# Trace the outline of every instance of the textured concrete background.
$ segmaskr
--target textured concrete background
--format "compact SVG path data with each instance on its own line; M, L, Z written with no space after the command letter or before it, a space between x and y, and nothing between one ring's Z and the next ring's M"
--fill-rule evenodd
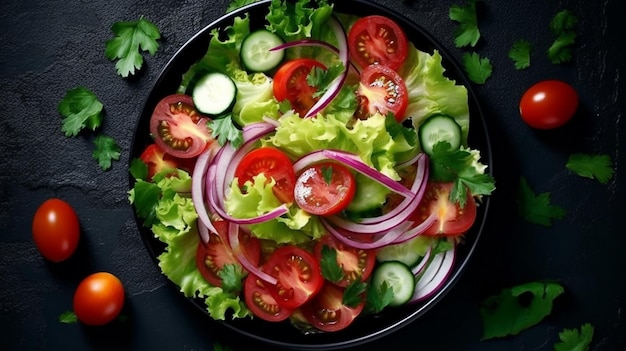
M182 297L160 273L141 241L127 197L129 187L127 169L134 130L144 100L157 76L173 54L198 31L224 13L228 1L166 0L120 1L36 0L0 1L0 293L0 348L4 350L105 349L211 350L215 341L239 350L267 348L235 335L205 316ZM450 350L551 350L559 331L589 322L597 327L591 350L625 350L626 256L623 252L626 237L622 222L626 213L624 104L626 57L620 29L626 9L622 0L576 1L528 1L490 0L480 7L479 24L483 37L476 50L494 63L494 74L486 84L474 87L485 113L493 149L494 169L498 189L493 196L490 217L473 260L455 288L427 315L395 333L358 349L362 350L401 349ZM568 291L545 321L517 336L499 340L479 341L482 333L477 304L486 297L510 285L551 278L563 283ZM85 275L98 270L108 270L121 277L127 292L126 312L131 318L122 325L94 328L58 323L58 315L70 309L74 288ZM57 106L67 90L82 85L93 91L106 108L102 132L115 138L122 149L121 159L105 173L91 157L92 137L88 132L69 139L63 135ZM51 197L65 198L76 210L81 221L82 241L75 256L63 264L51 264L42 260L31 239L31 218L41 202ZM581 109L569 125L559 130L541 133L528 129L519 118L517 105L522 92L537 80L559 78L571 83L581 95ZM116 75L114 65L104 57L104 43L113 36L110 27L115 21L134 21L143 15L159 27L163 36L156 57L146 55L143 69L136 77L124 79ZM377 1L425 27L458 61L465 50L454 48L452 35L455 25L447 16L451 5L464 3L456 0ZM515 213L515 193L522 174L537 192L552 192L552 202L566 208L568 215L548 229L524 222ZM579 18L573 63L562 65L550 64L544 53L553 39L546 26L560 9L569 9ZM608 186L574 176L563 167L568 156L575 152L610 154L617 172ZM516 72L506 53L516 39L527 39L535 44L531 68Z

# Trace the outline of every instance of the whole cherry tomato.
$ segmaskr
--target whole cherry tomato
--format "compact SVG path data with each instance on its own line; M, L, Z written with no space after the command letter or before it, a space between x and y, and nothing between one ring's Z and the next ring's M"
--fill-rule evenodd
M66 202L60 199L54 198L44 201L34 214L32 225L32 233L35 244L43 257L53 262L59 262L68 259L75 251L79 242L80 232L80 226L78 218L73 208Z
M525 123L534 128L541 129L551 129L559 127L568 122L573 116L578 108L579 98L575 89L570 85L562 81L556 80L546 80L537 83L529 88L522 96L519 107L521 116Z
M101 325L109 323L118 316L122 309L125 299L125 294L123 285L119 279L113 274L106 272L99 272L88 276L79 284L75 292L73 303L73 309L79 321L88 325Z

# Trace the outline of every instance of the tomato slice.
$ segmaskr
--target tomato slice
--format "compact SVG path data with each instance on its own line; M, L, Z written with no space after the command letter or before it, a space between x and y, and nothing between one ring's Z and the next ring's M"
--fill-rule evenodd
M316 102L319 98L313 96L318 88L308 84L307 77L313 68L316 67L326 70L326 67L318 61L306 58L301 58L286 62L279 68L274 76L273 91L275 98L279 101L289 100L293 110L303 117Z
M286 319L291 315L292 311L278 304L276 300L269 292L262 281L252 274L249 274L244 283L244 299L248 308L257 317L267 321L274 322L282 321Z
M196 256L196 265L202 276L210 283L215 286L222 287L222 280L219 275L220 270L226 265L230 264L241 265L232 251L227 239L228 222L221 220L212 222L214 226L217 230L219 235L212 233L209 234L209 242L205 245L202 241L198 245ZM261 251L260 246L260 241L256 238L240 230L239 237L243 250L244 255L249 259L252 264L258 265L260 260Z
M308 303L301 307L301 312L311 325L323 331L332 332L341 330L349 326L353 321L361 312L365 305L364 301L354 307L348 306L343 304L344 289L335 285L330 283L326 283L318 294Z
M312 254L298 247L291 245L277 248L271 255L268 260L262 267L263 270L277 279L276 285L266 287L279 305L290 310L297 308L305 303L318 293L322 286L324 280L321 274L319 263Z
M262 147L251 151L242 158L235 171L235 175L238 179L239 186L243 188L247 181L252 181L254 176L263 173L268 180L274 178L275 184L272 189L275 196L284 203L291 203L294 199L294 190L296 178L291 161L286 154L275 148L269 147Z
M296 181L294 190L296 203L304 210L309 213L316 215L330 215L338 213L347 207L354 197L356 189L356 182L353 174L348 168L338 163L330 161L324 161L310 166L301 172Z
M405 84L403 80L396 71L387 66L381 65L371 65L362 71L357 95L358 94L360 102L360 109L357 113L363 118L365 114L373 115L377 112L386 115L391 112L397 121L402 121L408 105L408 92Z
M348 45L352 60L356 62L362 69L373 64L379 64L384 65L396 70L401 66L407 57L408 49L408 42L404 32L397 23L386 17L377 15L363 17L356 21L349 31L348 36Z
M175 157L182 158L190 158L198 155L214 140L207 125L209 120L201 115L195 108L191 96L180 94L173 94L162 99L155 108L150 121L150 131L157 145L167 153Z
M470 229L476 218L476 204L468 189L467 196L467 200L465 205L462 209L458 203L452 203L449 199L449 195L454 183L429 182L421 202L414 214L412 214L411 219L417 221L422 221L433 213L437 213L437 220L423 233L426 235L446 235L453 236L463 234Z
M332 282L344 288L356 280L364 281L368 279L373 270L376 258L376 254L374 250L367 250L351 247L333 238L332 235L326 235L317 241L314 252L318 261L321 261L323 256L322 249L326 246L336 251L337 259L337 264L342 268L344 278L338 282Z
M143 151L139 158L148 166L148 179L151 180L155 174L159 173L167 169L179 168L191 173L194 167L196 159L192 158L183 159L172 156L166 153L156 144L150 144Z

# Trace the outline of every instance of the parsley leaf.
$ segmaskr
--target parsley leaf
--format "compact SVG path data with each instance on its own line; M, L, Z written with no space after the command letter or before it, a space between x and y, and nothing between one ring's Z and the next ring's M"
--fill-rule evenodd
M350 284L345 288L344 293L342 300L342 303L347 306L354 308L361 304L363 300L363 295L367 289L367 284L359 280L356 280Z
M243 142L243 138L242 131L236 127L232 119L232 115L229 114L222 117L211 120L208 124L209 127L212 131L212 136L217 139L220 145L224 145L229 140L234 148L238 148Z
M337 258L337 251L327 245L322 246L321 254L320 265L322 276L326 279L332 282L338 282L343 279L344 275L343 270L338 263Z
M66 311L59 316L59 322L68 324L72 324L78 322L78 319L76 314L72 311Z
M84 128L88 128L92 130L96 130L101 125L103 117L103 105L98 99L94 93L84 87L78 87L74 89L68 90L58 106L58 111L64 118L62 124L62 129L66 137L75 136Z
M380 286L376 286L372 284L368 285L367 289L366 300L366 304L365 309L372 313L378 313L380 312L393 301L394 295L393 289L391 287L385 280Z
M509 50L508 55L514 62L516 70L521 70L530 67L530 54L532 47L531 43L526 40L517 40L513 45L511 49Z
M480 311L483 323L483 333L482 340L512 335L516 335L522 331L540 322L543 318L551 313L553 305L553 301L564 292L564 288L560 284L553 282L532 282L504 289L497 295L490 296L481 302L480 307Z
M517 196L518 210L519 214L526 220L530 222L548 227L551 226L551 220L556 219L560 219L564 217L566 213L562 207L550 204L550 193L546 192L538 195L533 192L525 178L521 177Z
M594 332L594 328L591 324L587 323L580 326L580 331L576 329L565 329L559 333L559 337L561 341L554 345L554 351L587 351L592 340Z
M477 24L476 5L477 0L470 0L469 3L463 6L459 5L454 5L450 7L449 14L449 18L454 21L458 22L458 26L453 33L455 38L454 41L457 48L465 47L469 45L473 47L475 46L480 38L480 31Z
M493 68L488 58L481 58L479 54L475 52L471 53L466 53L462 56L462 60L464 67L469 79L478 84L484 84L489 77L491 76Z
M306 78L308 85L312 87L316 87L317 91L314 92L312 96L315 98L322 96L328 89L333 81L337 78L343 73L344 69L344 65L340 63L331 66L326 70L316 66L310 71Z
M119 60L116 64L117 74L123 77L127 77L135 74L135 70L141 69L143 62L143 57L139 50L147 51L154 56L160 45L156 42L161 36L159 29L153 23L142 17L138 21L128 22L117 22L112 25L111 30L116 36L106 42L105 51L105 56L112 61L119 58Z
M137 212L137 216L143 220L143 226L149 228L154 224L160 222L156 217L155 207L161 197L161 190L157 184L139 179L135 183L133 188L129 192L129 202L134 205Z
M144 162L139 158L136 158L132 159L130 164L129 171L130 173L135 179L146 180L148 176L148 167L146 163Z
M553 64L558 64L571 61L572 56L571 47L575 42L576 36L574 29L578 19L568 10L562 10L555 15L550 24L550 28L556 37L556 39L548 49L548 57Z
M97 160L101 168L106 171L111 168L112 160L119 160L120 156L120 148L114 138L104 135L100 134L94 139L95 149L93 152L92 157Z
M233 349L231 347L223 345L219 343L215 343L213 346L213 351L233 351Z
M230 4L227 6L226 13L228 13L236 10L247 5L260 1L261 0L232 0Z
M579 153L570 155L565 167L580 176L598 180L601 184L606 184L613 176L614 171L611 159L609 155L591 155Z
M235 293L243 290L242 281L244 276L244 272L242 266L235 264L227 264L222 267L218 274L222 282L222 289L227 292L231 292Z

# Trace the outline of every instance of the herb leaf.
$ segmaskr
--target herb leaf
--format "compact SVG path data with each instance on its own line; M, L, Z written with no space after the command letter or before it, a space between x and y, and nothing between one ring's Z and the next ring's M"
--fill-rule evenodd
M493 68L488 58L481 58L479 54L475 52L470 53L466 53L462 56L462 60L464 67L469 79L478 84L484 84L489 77L491 76Z
M521 70L530 67L530 54L532 47L531 43L526 40L517 40L513 45L511 49L509 50L508 55L514 62L516 70Z
M344 294L342 299L342 303L347 306L354 308L361 304L363 300L363 293L365 293L367 289L367 284L359 280L356 280L347 286L345 290L344 289Z
M508 335L515 335L524 330L540 322L543 318L551 313L553 305L553 301L564 292L564 288L560 284L553 282L531 282L502 290L498 295L490 296L481 302L480 311L483 322L483 335L482 340L500 337L504 337Z
M217 139L220 145L224 145L229 140L234 148L238 148L243 142L243 138L242 131L236 127L232 119L232 115L229 114L222 117L211 120L208 124L208 126L212 131L212 136Z
M458 25L454 32L454 41L457 48L468 46L474 47L480 38L480 31L477 24L476 5L477 0L470 0L469 3L463 6L459 5L454 5L450 7L449 14L449 18L454 21L458 22Z
M591 155L579 153L570 155L565 167L580 176L598 180L601 184L606 184L613 176L614 171L611 159L609 155Z
M578 19L568 10L562 10L555 15L550 24L550 28L556 37L556 39L548 49L547 53L550 60L554 65L571 61L572 55L571 46L575 43L576 35L574 29Z
M594 328L591 324L587 323L580 326L580 331L576 329L565 329L559 333L559 337L561 341L554 345L554 351L587 351L592 340L594 332Z
M222 284L222 288L224 291L236 293L243 290L242 284L242 280L244 276L244 272L242 266L235 264L227 264L218 272L218 276L221 278Z
M135 74L135 70L141 69L143 62L143 57L139 50L147 51L154 56L159 46L157 41L161 36L159 29L153 23L142 17L138 21L128 22L117 22L112 25L111 30L116 36L106 42L105 49L105 56L112 61L119 58L119 60L116 64L117 73L124 78Z
M103 105L98 99L94 93L84 87L77 87L77 88L69 90L61 101L58 106L58 111L64 118L62 124L62 129L66 137L75 136L84 128L95 130L101 125L103 117Z
M517 196L518 210L519 214L526 220L530 222L548 227L551 226L551 220L556 219L560 219L564 217L566 213L562 207L550 204L550 193L547 192L539 194L535 194L524 177L521 177Z
M77 315L72 311L66 311L59 316L59 322L69 324L77 323L78 321Z
M320 265L322 276L326 279L332 282L338 282L342 280L344 276L343 270L340 266L337 261L337 251L327 245L322 246L321 254Z
M365 309L372 313L378 313L380 312L393 301L394 295L393 289L391 287L385 280L380 286L376 286L373 284L369 284L367 288L366 300L366 304Z
M101 168L106 171L110 168L112 164L112 160L119 160L120 156L120 148L114 138L101 134L94 139L95 149L93 152L92 157L97 160Z
M309 86L317 88L317 91L311 95L315 98L322 96L328 89L331 84L335 79L341 75L345 68L341 63L330 66L327 70L325 70L317 66L313 67L307 76L306 79Z
M228 6L226 10L226 13L228 13L238 9L244 6L260 1L261 0L232 0Z

